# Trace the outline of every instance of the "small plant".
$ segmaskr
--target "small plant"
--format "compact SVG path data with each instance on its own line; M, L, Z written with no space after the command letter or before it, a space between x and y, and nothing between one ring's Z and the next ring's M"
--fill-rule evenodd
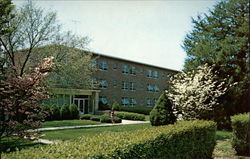
M69 105L65 104L61 107L60 113L61 117L61 119L67 120L71 119L71 115L69 107Z
M85 120L90 120L92 116L91 114L85 114L81 116L80 119Z
M80 113L78 109L77 105L73 104L71 104L69 108L70 110L71 119L79 119L80 115Z
M90 119L93 121L100 121L101 116L99 116L93 115L93 117L92 115Z
M159 98L156 104L152 110L150 114L150 121L152 126L156 126L163 125L172 124L176 122L176 118L173 112L172 105L171 101L168 98L164 92Z
M58 105L57 104L53 104L50 109L51 113L51 119L54 120L60 120L61 118L60 113L60 109Z

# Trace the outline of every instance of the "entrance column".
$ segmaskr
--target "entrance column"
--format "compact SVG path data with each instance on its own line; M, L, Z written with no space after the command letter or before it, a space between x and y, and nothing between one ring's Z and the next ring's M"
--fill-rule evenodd
M99 92L95 92L95 97L94 101L95 99L94 110L97 111L98 111L99 107Z

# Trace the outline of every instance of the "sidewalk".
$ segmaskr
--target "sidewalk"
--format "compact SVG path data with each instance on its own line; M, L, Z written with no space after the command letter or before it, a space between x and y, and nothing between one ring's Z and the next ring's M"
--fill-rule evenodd
M29 132L45 131L55 130L70 129L83 128L87 128L102 127L112 126L123 125L134 124L149 123L149 121L140 121L126 120L122 120L122 123L113 123L115 124L111 123L104 124L94 125L90 125L74 126L69 126L57 127L41 128L35 129L33 130L29 130Z

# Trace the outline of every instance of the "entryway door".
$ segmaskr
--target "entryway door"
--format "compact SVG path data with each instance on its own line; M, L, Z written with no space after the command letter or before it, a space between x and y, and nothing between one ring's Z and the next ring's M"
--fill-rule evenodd
M88 109L88 99L80 98L74 98L73 101L73 103L77 105L79 110L81 114L87 114L89 110Z

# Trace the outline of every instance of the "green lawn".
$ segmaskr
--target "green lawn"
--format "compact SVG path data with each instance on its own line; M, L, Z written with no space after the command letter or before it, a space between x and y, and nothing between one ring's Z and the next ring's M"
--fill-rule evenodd
M42 127L54 127L69 126L74 126L89 125L94 125L101 124L101 122L86 120L62 120L58 121L47 121L42 124Z
M61 130L51 131L43 131L43 134L46 135L42 137L43 139L54 140L75 140L79 137L84 136L93 136L101 133L106 131L115 132L131 131L135 130L140 129L151 127L152 126L148 123L144 123L146 124L140 124L122 125L116 126L102 127L90 128L72 129Z

